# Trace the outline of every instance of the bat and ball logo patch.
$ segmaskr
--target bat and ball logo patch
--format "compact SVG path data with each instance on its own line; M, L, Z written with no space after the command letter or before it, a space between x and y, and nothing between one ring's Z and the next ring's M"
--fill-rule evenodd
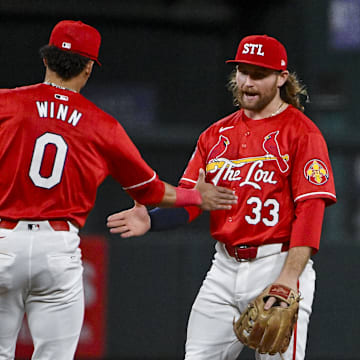
M324 162L318 159L313 159L309 161L305 164L304 171L304 175L307 180L311 183L317 185L322 185L326 183L328 181L329 177L329 173L327 168Z

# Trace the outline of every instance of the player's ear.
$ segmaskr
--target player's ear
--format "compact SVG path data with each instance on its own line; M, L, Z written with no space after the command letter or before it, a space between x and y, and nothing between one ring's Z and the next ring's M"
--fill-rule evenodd
M93 68L94 62L95 61L90 60L86 65L84 71L85 69L85 74L88 76L90 76L91 73Z
M43 63L46 68L47 66L47 61L44 57L42 60L43 60Z
M278 77L277 80L277 87L279 88L283 86L287 80L289 76L289 71L287 70L285 70L280 72Z

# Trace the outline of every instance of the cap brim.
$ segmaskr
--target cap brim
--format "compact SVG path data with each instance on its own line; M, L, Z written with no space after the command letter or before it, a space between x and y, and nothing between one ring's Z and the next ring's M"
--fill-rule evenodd
M242 60L241 61L237 60L227 60L226 63L244 63L257 66L274 70L283 71L287 69L283 69L269 66L259 62L250 61Z

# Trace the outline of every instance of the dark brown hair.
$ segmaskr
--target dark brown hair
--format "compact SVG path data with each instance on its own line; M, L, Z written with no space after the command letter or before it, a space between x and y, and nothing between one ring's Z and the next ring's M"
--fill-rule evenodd
M89 58L67 51L64 51L54 46L46 45L39 50L40 56L46 60L49 69L57 73L63 80L68 80L78 75L82 72L86 65L90 60Z

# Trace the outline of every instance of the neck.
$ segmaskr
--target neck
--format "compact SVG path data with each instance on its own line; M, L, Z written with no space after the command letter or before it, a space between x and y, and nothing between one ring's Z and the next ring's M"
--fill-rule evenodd
M275 116L279 114L286 109L287 105L281 98L280 96L276 96L271 102L262 109L258 110L244 109L245 115L250 118L254 120L258 120Z
M76 92L80 92L80 91L84 85L80 78L79 77L75 77L71 79L67 80L61 78L55 73L51 71L46 71L44 82L45 83L69 90Z

